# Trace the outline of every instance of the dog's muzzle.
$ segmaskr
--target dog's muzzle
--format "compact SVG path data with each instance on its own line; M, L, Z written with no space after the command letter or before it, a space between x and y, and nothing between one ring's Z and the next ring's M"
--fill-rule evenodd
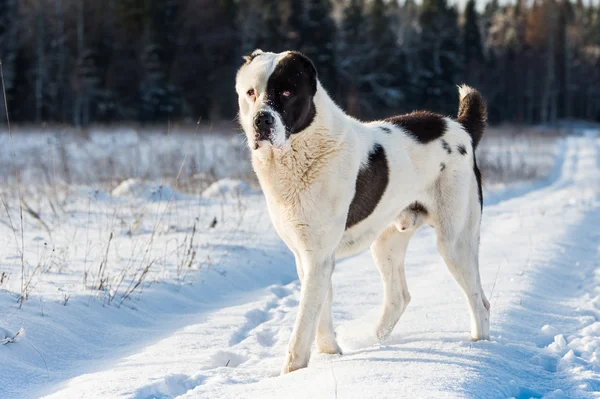
M275 120L272 114L268 112L262 111L257 113L254 119L253 123L255 132L254 135L255 142L255 146L257 146L258 142L262 140L271 140L271 133L274 127Z

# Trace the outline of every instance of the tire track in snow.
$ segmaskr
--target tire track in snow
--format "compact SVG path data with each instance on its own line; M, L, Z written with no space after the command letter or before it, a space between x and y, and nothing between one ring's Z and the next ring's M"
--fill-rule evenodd
M600 290L597 286L600 282L600 233L589 226L600 226L600 140L596 138L567 138L568 146L560 176L551 184L543 189L498 205L493 210L493 216L507 214L511 208L521 208L521 230L536 232L536 239L529 249L529 264L524 266L522 274L529 282L529 289L521 292L495 326L492 341L478 344L484 350L480 362L488 366L479 370L479 378L464 387L468 397L477 397L477 393L486 391L489 398L598 398L600 389ZM537 223L539 228L532 230L529 226ZM492 222L485 230L495 228ZM518 253L520 249L510 248Z

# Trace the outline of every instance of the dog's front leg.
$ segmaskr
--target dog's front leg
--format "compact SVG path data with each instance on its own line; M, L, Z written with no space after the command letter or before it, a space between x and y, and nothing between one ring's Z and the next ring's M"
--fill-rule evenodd
M316 332L317 323L330 286L331 278L334 267L334 257L332 253L322 257L315 256L311 254L305 254L302 264L305 266L301 289L301 297L298 314L289 344L288 351L282 371L282 374L284 374L306 367L309 361L311 348L313 343Z
M295 260L297 273L300 283L302 283L304 278L304 273L302 264L299 256L295 251L294 256L295 254Z

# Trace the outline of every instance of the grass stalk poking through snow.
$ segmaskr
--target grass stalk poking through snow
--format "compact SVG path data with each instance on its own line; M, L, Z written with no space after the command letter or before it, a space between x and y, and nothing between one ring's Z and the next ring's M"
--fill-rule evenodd
M21 307L25 298L25 272L24 249L24 229L23 208L21 190L19 182L19 173L16 159L16 155L10 122L4 78L2 63L0 59L0 78L2 85L3 97L9 136L11 143L11 147L13 158L13 163L15 171L16 182L18 194L20 215L21 251L20 250L21 270L21 292L19 298L19 308ZM5 203L5 208L8 210Z
M144 280L154 261L153 261L145 267L137 279L136 281L135 275L131 282L129 286L122 296L119 303L118 307L120 307L124 300L130 297L141 284L143 284Z
M108 257L111 243L113 238L113 233L111 232L108 240L104 257L99 266L98 277L98 285L97 290L101 290L106 287L105 286L106 281L109 277L104 278L104 273L105 273L108 261Z
M7 336L4 338L0 339L0 344L5 345L9 343L14 343L18 337L23 335L24 334L24 330L22 327L17 333L12 336Z

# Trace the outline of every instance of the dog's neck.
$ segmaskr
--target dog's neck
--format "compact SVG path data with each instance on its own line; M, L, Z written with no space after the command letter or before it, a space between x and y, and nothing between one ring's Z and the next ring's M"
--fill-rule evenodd
M329 96L319 82L314 98L315 106L317 111L314 119L310 126L303 131L292 135L285 148L275 148L271 146L252 151L252 163L264 192L268 196L272 193L273 197L285 201L296 201L299 194L308 187L327 165L328 160L343 150L347 132L343 125L348 118Z

